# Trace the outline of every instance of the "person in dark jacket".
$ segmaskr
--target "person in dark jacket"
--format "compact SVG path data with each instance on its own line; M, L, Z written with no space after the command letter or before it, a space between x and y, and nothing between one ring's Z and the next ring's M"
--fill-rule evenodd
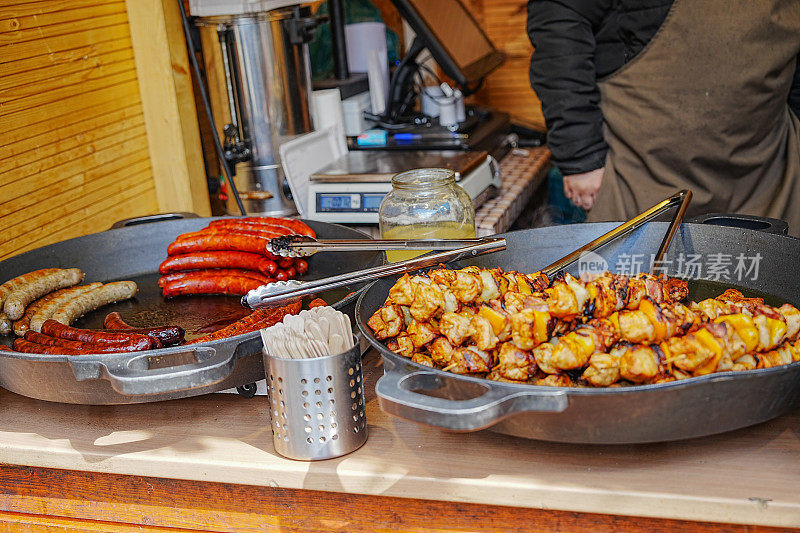
M793 234L800 230L800 0L697 0L543 0L529 0L527 30L535 50L531 62L531 84L542 102L552 157L564 175L564 192L575 204L589 210L589 221L628 219L678 190L691 187L695 196L689 213L738 212L788 219Z

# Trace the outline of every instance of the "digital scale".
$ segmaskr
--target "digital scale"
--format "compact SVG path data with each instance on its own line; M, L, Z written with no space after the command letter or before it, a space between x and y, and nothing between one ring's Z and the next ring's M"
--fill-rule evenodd
M307 217L314 220L336 223L367 224L377 224L379 207L384 196L392 189L391 180L394 175L403 171L420 168L448 168L455 171L456 181L471 197L476 208L499 192L501 185L499 168L493 157L482 151L476 152L442 150L409 152L387 151L352 151L316 172L310 175L307 194Z

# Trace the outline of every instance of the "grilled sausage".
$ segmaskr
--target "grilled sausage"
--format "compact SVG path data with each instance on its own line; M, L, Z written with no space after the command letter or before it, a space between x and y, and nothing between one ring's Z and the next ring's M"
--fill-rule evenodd
M50 319L43 324L41 333L53 337L62 339L78 341L90 344L97 344L119 346L126 346L130 345L135 347L139 350L144 350L157 347L151 338L146 335L116 331L107 331L75 328Z
M289 268L289 267L293 266L294 262L294 258L288 257L282 257L276 261L278 268L285 269Z
M257 309L247 316L228 326L210 334L192 340L187 344L193 344L231 337L237 335L248 333L271 326L279 322L287 315L293 315L299 313L302 306L302 302L294 302L285 306L277 308L265 308Z
M198 252L168 257L159 267L159 274L167 274L171 272L198 269L221 268L233 268L257 271L267 276L273 275L277 267L276 262L259 254L233 251L210 251L208 252Z
M184 329L178 326L165 326L149 328L138 328L131 326L124 321L119 313L113 312L107 315L104 321L104 328L111 330L120 330L129 333L135 333L142 334L159 339L164 346L176 345L185 342L185 333Z
M274 231L258 231L254 228L246 229L236 229L225 227L220 228L205 228L201 230L182 234L177 237L176 240L183 240L192 238L203 235L226 235L235 234L271 238L283 236L290 234L290 230L283 228L277 229Z
M238 233L259 235L271 238L295 234L294 231L284 226L271 225L247 223L241 223L229 222L224 224L210 225L198 232L201 233L229 233L234 232Z
M300 259L296 259L295 262L294 267L296 268L297 272L298 275L302 275L308 272L308 263L306 260Z
M267 217L242 217L241 218L214 220L208 226L223 226L233 224L239 224L243 223L247 224L273 226L282 226L291 230L293 234L305 235L316 238L315 232L307 225L300 220L283 218Z
M3 311L12 320L18 320L23 316L26 306L36 299L50 292L77 284L84 279L84 273L78 268L69 268L37 276L23 284L10 293L4 303Z
M83 353L112 353L142 351L141 343L134 342L113 344L108 344L92 343L66 339L51 336L31 331L27 331L24 337L25 340L41 345L62 347L79 350Z
M312 309L316 307L324 307L328 306L328 304L324 299L320 298L314 298L308 305L308 309Z
M267 251L267 245L271 239L266 237L232 233L211 233L198 235L190 238L176 240L168 246L167 254L171 256L196 252L217 251L224 251L228 250L260 254L270 259L276 260L276 256Z
M137 293L137 286L135 282L131 281L119 281L105 284L100 287L88 291L66 302L53 313L52 319L63 324L69 325L77 319L90 311L111 303L132 298Z
M47 268L38 270L18 276L0 285L0 334L6 335L12 333L13 326L12 321L3 311L3 305L8 296L15 290L24 284L35 279L39 276L55 272L59 270L55 268Z
M268 283L273 280L258 272L240 269L200 269L187 271L175 272L161 276L158 281L159 287L164 287L168 282L189 277L205 277L209 276L238 277L245 277L260 281L262 285Z
M30 281L32 281L42 275L49 274L60 270L56 268L47 268L38 270L18 276L0 285L0 308L3 305L7 297L15 290Z
M262 282L251 278L239 276L188 276L184 278L168 282L162 289L162 293L165 298L183 295L210 294L224 294L243 295L250 291L262 285Z
M95 289L103 285L97 281L89 284L71 287L62 291L59 295L48 301L43 303L39 309L32 314L28 328L33 331L40 332L42 324L47 320L65 303L88 291Z
M13 347L14 351L25 353L55 355L78 355L92 353L91 351L83 351L76 349L60 346L53 346L34 343L18 337L13 343Z
M44 305L72 289L73 288L65 288L47 294L36 300L27 306L24 315L18 320L13 322L13 330L15 335L22 337L29 328L31 319L41 308Z

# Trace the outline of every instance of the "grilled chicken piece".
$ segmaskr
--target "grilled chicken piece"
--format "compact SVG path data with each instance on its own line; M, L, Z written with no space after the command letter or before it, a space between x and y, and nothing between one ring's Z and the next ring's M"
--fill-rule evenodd
M697 314L687 307L680 303L675 303L658 305L648 298L641 300L638 310L624 310L611 317L611 321L617 326L621 339L633 344L641 343L646 344L653 344L661 342L673 336L683 334L694 324L699 322Z
M427 322L418 322L414 321L406 329L407 333L410 338L412 343L415 348L422 348L439 336L435 324Z
M369 326L373 331L376 337L381 340L397 336L404 329L404 322L402 310L396 305L385 305L373 314L367 322Z
M431 367L435 367L434 363L432 359L429 355L419 352L415 352L411 357L412 361L423 365Z
M596 352L590 356L589 365L583 373L582 378L592 385L599 387L606 387L611 385L620 379L620 352L613 350L609 353Z
M639 384L648 382L654 379L659 373L659 356L651 346L623 344L613 350L615 355L619 354L619 371L622 378L634 383Z
M568 387L576 386L567 374L552 374L544 377L536 381L535 384L541 386Z
M430 281L430 279L419 277L420 281L414 283L414 299L410 306L410 313L413 318L418 321L423 322L427 321L443 311L446 303L444 293L440 286Z
M409 335L405 334L401 334L388 342L387 343L387 348L407 358L411 358L415 351L414 345Z
M551 366L561 370L570 370L582 368L587 364L592 354L596 352L604 352L619 340L618 333L612 322L606 319L596 319L586 324L578 326L573 330L558 339L550 359Z
M434 363L440 366L445 367L451 364L452 360L452 356L455 348L448 340L445 336L439 336L430 344L429 351L430 355Z
M511 331L511 336L515 345L519 348L525 350L530 350L547 341L552 333L551 320L551 316L543 305L539 309L529 308L525 308L520 311L510 315Z
M552 360L552 356L555 349L556 342L555 339L542 344L533 349L532 353L539 369L546 374L559 374L559 369L555 367Z
M792 342L785 342L780 346L777 349L758 355L758 361L757 368L768 368L788 364L793 362L800 361L800 340Z
M461 345L469 339L471 335L471 320L472 316L467 313L464 312L460 313L444 313L439 322L439 329L441 334L445 336L450 343L455 346Z
M525 381L535 376L537 369L536 361L532 353L528 351L522 350L512 343L507 342L500 345L498 352L498 365L492 369L492 372L506 379L514 381Z
M450 364L444 370L459 374L478 373L487 373L494 366L492 355L473 346L468 346L455 349L452 354Z

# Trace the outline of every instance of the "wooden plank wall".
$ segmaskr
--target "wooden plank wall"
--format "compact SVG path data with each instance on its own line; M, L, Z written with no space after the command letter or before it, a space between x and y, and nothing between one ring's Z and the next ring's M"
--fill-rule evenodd
M529 83L529 68L531 55L533 50L526 32L526 0L462 0L484 29L495 46L506 54L506 61L500 68L488 77L476 98L479 102L502 110L530 122L542 131L546 128L541 110L541 104Z
M57 241L106 229L116 220L157 212L158 208L125 2L101 0L42 0L36 1L0 0L0 259Z
M526 0L461 0L467 9L471 12L497 48L505 53L507 57L503 66L489 76L480 91L473 97L471 101L491 106L511 113L514 117L523 119L542 131L546 128L541 110L541 103L532 89L529 80L529 64L533 50L526 32ZM382 15L388 26L400 33L402 25L399 15L389 0L371 0L381 11Z

